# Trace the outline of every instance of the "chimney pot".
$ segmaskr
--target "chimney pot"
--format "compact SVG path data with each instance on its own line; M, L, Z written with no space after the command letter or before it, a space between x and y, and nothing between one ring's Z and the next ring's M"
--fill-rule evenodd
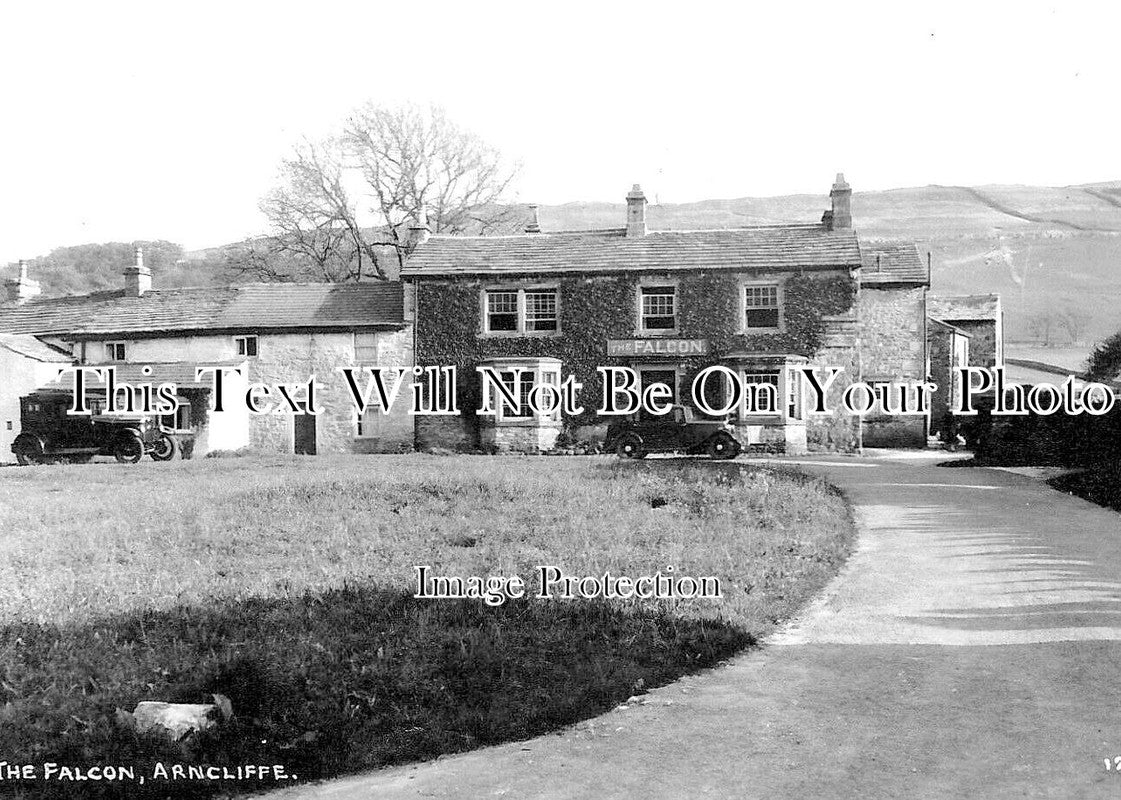
M7 300L22 304L41 294L41 287L38 281L30 279L27 261L21 259L18 263L18 277L14 280L7 282L5 286Z
M143 247L137 246L134 252L135 260L133 265L125 268L124 273L126 296L140 297L152 288L152 281L151 270L143 264Z
M541 231L538 215L538 205L532 203L529 207L531 217L530 221L525 228L525 232L531 234L540 233Z
M422 206L417 212L409 228L408 235L408 244L410 251L423 244L430 238L431 232L429 227L426 209Z
M627 205L627 214L626 237L641 237L647 234L645 213L647 202L640 185L636 183L626 197Z
M826 212L829 218L824 220L830 230L847 229L852 229L851 202L852 189L845 180L843 173L837 173L835 182L831 190L830 195L832 206L831 212Z

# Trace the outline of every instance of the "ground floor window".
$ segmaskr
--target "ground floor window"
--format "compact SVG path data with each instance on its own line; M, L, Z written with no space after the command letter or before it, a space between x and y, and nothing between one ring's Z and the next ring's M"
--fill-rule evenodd
M780 384L780 373L776 369L760 372L742 372L742 381L745 392L745 399L744 414L767 414L772 415L779 412L778 403ZM771 387L767 389L757 388L751 393L753 387Z
M175 412L160 416L160 425L178 431L187 431L191 429L191 407L190 402L186 399L181 397L177 399L178 403Z
M531 424L545 422L560 422L559 407L546 414L535 414L530 405L531 393L536 392L535 397L538 404L552 405L560 382L561 361L551 358L509 358L483 362L480 366L489 368L496 374L505 392L494 386L490 378L479 375L485 389L490 392L490 401L496 412L493 418L496 424ZM506 398L506 394L517 401L516 405ZM537 387L553 387L547 389Z
M735 415L742 420L750 420L761 417L779 417L782 422L804 419L800 368L806 364L806 358L794 355L746 354L732 355L725 364L738 376L744 390L741 404Z

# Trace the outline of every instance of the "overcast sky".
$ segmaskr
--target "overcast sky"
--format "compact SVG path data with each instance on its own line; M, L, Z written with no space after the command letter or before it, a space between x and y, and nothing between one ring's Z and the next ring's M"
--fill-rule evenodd
M765 3L541 2L367 3L99 2L7 5L0 57L0 263L83 242L167 239L195 248L222 244L265 229L256 207L287 150L300 136L324 134L362 100L434 102L524 165L516 196L524 201L620 200L635 181L661 202L828 191L834 173L843 170L856 191L916 185L1007 183L1058 185L1119 179L1120 4L1105 2Z

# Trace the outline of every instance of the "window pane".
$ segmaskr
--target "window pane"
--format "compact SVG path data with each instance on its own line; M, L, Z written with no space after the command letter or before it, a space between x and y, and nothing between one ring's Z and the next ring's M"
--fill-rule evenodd
M491 314L488 318L488 330L493 331L517 331L517 314Z
M776 309L748 309L746 313L746 326L749 328L777 328L779 321L779 315L777 307Z
M487 292L487 307L489 313L516 313L517 309L517 292L501 291L503 292Z
M354 336L355 360L359 364L376 364L378 360L377 355L377 334L373 333L356 333Z
M749 390L745 398L747 405L747 413L753 413L762 414L779 412L778 399L779 375L777 371L744 373L743 378L745 388ZM749 389L752 386L764 386L773 387L773 389Z
M675 287L670 286L656 287L649 286L641 288L642 327L646 329L664 330L676 328L675 311Z
M535 290L525 292L526 331L557 331L557 290Z
M778 288L775 284L766 286L746 286L745 290L746 328L777 328L779 323Z
M487 310L487 331L517 331L517 293L510 291L487 292L486 298Z
M499 395L499 399L502 406L502 416L507 419L524 418L533 415L528 406L527 397L533 385L533 372L523 372L520 385L515 386L515 373L511 371L504 371L499 374L502 382L520 400L521 410L516 410Z

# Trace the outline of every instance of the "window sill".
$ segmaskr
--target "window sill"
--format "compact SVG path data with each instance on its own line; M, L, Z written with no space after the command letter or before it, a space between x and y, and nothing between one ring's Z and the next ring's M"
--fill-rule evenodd
M680 336L680 330L674 329L635 330L634 335L637 338L644 338L675 337Z
M562 331L559 330L555 331L540 332L504 331L486 331L477 333L477 337L481 339L497 339L520 338L556 338L562 336Z
M550 419L521 418L507 419L484 418L483 425L488 425L492 427L517 428L560 427L561 423L560 420Z

